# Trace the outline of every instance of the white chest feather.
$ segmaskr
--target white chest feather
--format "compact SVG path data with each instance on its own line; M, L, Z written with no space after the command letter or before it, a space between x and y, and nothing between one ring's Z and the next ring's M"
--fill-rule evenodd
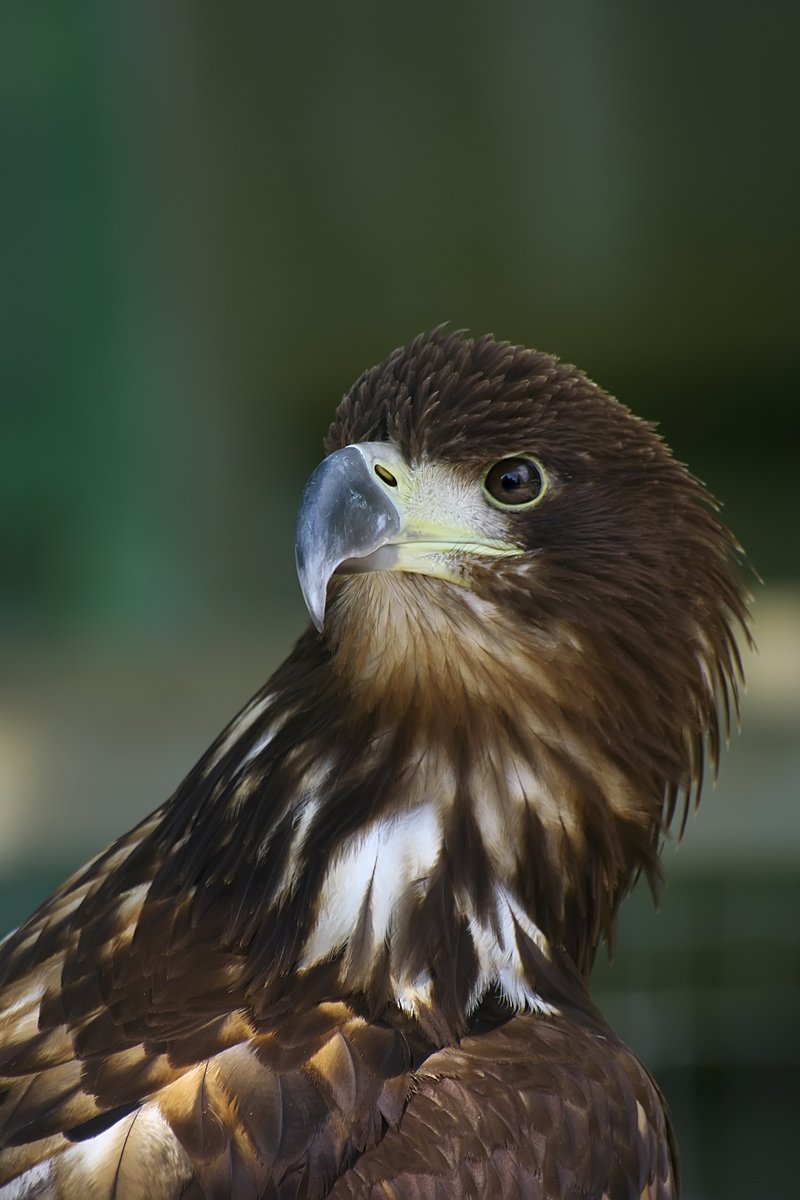
M347 944L365 907L368 911L369 933L374 955L390 936L393 916L406 897L425 886L439 859L442 849L442 832L438 813L433 805L424 805L412 812L376 821L350 840L328 869L319 898L317 919L304 948L301 966L306 967L326 958Z
M403 921L412 919L413 903L426 893L445 849L440 810L431 802L401 815L378 819L352 838L329 866L319 896L316 919L304 946L300 967L307 968L342 953L343 973L354 983L347 950L356 930L369 939L371 960L386 951L391 968L391 984L396 1003L413 1016L430 1001L432 979L427 972L412 977L393 953L394 940ZM456 896L457 915L465 920L471 936L478 970L466 1008L473 1010L491 987L496 986L509 1004L517 1010L554 1011L527 985L518 940L520 931L548 955L547 941L500 879L493 886L493 912L490 920L480 917L468 892Z

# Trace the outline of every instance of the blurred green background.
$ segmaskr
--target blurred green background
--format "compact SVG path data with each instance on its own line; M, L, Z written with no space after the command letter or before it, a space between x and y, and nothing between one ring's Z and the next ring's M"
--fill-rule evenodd
M263 681L305 622L291 555L295 506L338 398L361 370L419 331L443 321L553 351L582 367L641 414L658 420L674 449L725 500L725 513L765 580L755 608L761 656L751 661L743 731L679 850L665 852L669 882L658 917L638 893L624 911L614 963L598 967L597 999L662 1082L675 1112L689 1200L796 1197L795 1141L800 1112L800 543L797 355L799 178L796 5L603 3L262 5L97 3L5 4L0 12L0 383L0 933L18 922L75 865L163 799L243 700Z

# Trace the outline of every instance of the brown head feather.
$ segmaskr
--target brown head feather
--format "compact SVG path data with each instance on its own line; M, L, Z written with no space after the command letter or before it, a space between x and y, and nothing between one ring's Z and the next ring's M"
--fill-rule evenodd
M736 636L749 641L747 599L738 568L744 552L718 517L719 506L704 486L673 456L653 425L640 419L577 370L551 356L484 337L475 341L440 329L393 353L384 364L365 372L341 404L327 437L328 450L363 440L394 440L411 462L429 458L472 469L515 454L532 453L546 468L551 486L535 510L508 516L528 560L524 571L515 563L473 567L470 589L502 612L507 625L484 655L498 659L482 680L484 703L504 709L503 696L511 696L513 710L502 715L559 780L562 795L574 792L587 852L582 869L599 856L603 873L589 885L602 911L577 957L583 968L590 965L598 931L608 933L619 898L642 869L656 885L658 850L682 795L682 832L690 802L699 799L707 745L714 772L734 713L737 717L742 669ZM344 607L363 620L365 590L380 586L356 576L338 584L340 592L355 594ZM439 629L431 640L430 691L442 674ZM552 726L544 746L526 738L526 719ZM413 615L436 613L436 596L408 605ZM428 584L415 578L389 587L409 595ZM610 805L604 774L622 801ZM351 646L356 654L364 640L353 630ZM532 660L542 665L538 679L529 668ZM459 688L452 690L453 708L459 704Z

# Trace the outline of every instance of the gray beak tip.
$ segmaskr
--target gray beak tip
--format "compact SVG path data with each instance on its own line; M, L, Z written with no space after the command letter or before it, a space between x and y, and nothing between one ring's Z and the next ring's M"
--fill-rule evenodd
M295 556L297 575L304 601L308 612L314 626L319 633L323 632L326 603L327 578L323 578L324 587L320 587L320 582L307 568L306 556L301 551L298 545Z

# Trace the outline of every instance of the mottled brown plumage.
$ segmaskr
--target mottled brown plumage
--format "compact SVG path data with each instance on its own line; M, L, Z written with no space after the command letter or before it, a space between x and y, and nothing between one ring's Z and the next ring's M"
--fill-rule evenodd
M587 983L597 947L611 933L619 903L642 871L656 884L659 849L681 796L687 806L699 793L706 744L715 767L742 676L734 631L747 628L745 603L735 564L739 551L702 486L675 460L655 432L573 368L533 351L436 330L366 373L343 400L328 436L331 468L313 478L301 514L298 559L317 624L214 744L167 804L69 880L0 950L0 1197L306 1197L665 1198L677 1195L675 1158L663 1103L651 1078L591 1005ZM486 494L487 470L515 455L541 471L542 493L523 506ZM316 578L321 529L350 546ZM353 533L348 513L366 507L368 525Z

